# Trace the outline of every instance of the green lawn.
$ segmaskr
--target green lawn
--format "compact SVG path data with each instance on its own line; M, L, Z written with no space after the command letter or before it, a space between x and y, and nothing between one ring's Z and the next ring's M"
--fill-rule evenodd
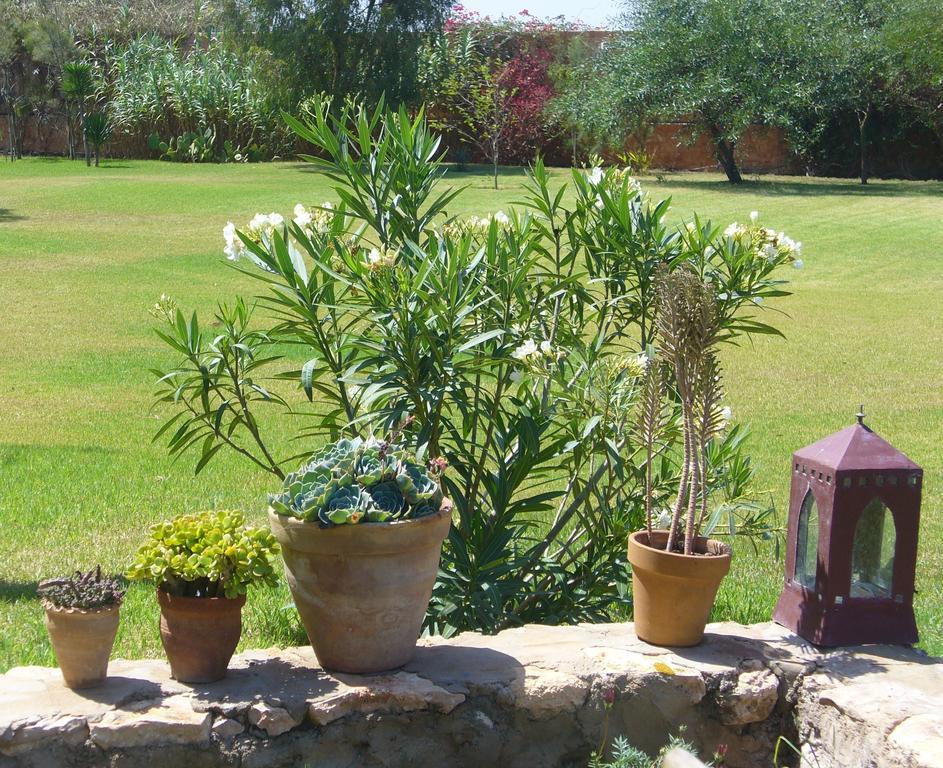
M239 507L260 522L270 478L224 453L202 474L194 478L190 459L174 464L151 438L161 419L151 408L152 381L148 369L168 362L152 332L148 309L162 292L205 312L218 300L253 290L246 280L224 266L221 231L228 218L241 224L257 211L289 212L297 201L315 204L332 197L323 177L298 164L188 166L146 162L112 162L99 169L60 160L29 159L14 164L0 163L0 525L0 669L23 663L54 663L34 592L38 579L100 561L108 568L123 569L149 523L179 512L213 506ZM795 295L778 303L785 340L767 339L724 352L733 417L753 424L753 451L763 489L769 490L781 512L786 504L791 451L852 422L859 403L864 402L872 426L926 468L917 607L923 646L943 654L943 598L937 585L943 575L941 500L943 386L943 184L877 181L863 188L850 181L768 177L733 188L716 175L676 174L644 183L653 196L673 196L675 217L688 217L693 210L725 224L759 209L762 221L804 242L805 270L791 273ZM782 562L743 546L718 601L716 617L755 621L768 619L781 582ZM242 646L304 642L284 587L250 595ZM115 653L126 657L158 654L157 607L149 588L130 589ZM471 186L458 198L456 210L480 213L507 206L517 198L522 174L509 170L495 193L486 174L454 174L454 181Z

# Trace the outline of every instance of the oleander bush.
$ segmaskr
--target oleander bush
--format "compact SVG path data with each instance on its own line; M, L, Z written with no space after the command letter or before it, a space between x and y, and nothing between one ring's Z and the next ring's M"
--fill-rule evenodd
M744 342L750 335L778 333L764 318L765 301L788 295L780 271L786 264L800 265L798 244L756 222L723 228L697 218L678 228L665 223L670 200L652 200L623 168L574 170L567 186L555 191L541 162L532 167L521 205L508 212L461 220L447 214L458 189L444 186L441 144L422 116L348 105L334 115L316 101L303 121L287 118L295 132L319 151L308 159L335 183L332 204L298 204L290 220L277 213L259 214L244 227L227 223L225 252L235 268L256 280L260 290L254 305L239 297L202 322L164 296L154 310L162 325L157 332L178 358L175 365L158 371L159 401L172 410L160 432L173 455L196 450L198 471L224 446L285 482L286 470L325 442L398 433L403 446L450 465L441 487L456 507L427 621L427 630L448 634L467 629L490 631L530 621L553 623L604 620L628 612L626 537L644 524L646 495L657 518L668 510L682 465L680 410L673 382L666 376L657 434L642 439L640 415L646 371L665 364L656 345L657 276L684 269L712 287L720 343ZM720 427L704 449L703 474L708 514L704 533L770 535L772 511L756 499L743 426ZM304 451L271 438L266 415L273 408L291 410ZM298 387L300 397L291 397L285 380Z

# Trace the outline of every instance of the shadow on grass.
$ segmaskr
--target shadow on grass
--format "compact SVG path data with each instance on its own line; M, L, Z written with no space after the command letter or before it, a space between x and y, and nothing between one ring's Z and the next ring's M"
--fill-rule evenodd
M943 197L943 183L936 181L875 181L863 186L855 179L821 181L815 178L797 177L793 180L778 179L770 180L761 178L748 180L736 185L721 179L696 179L689 175L682 178L667 174L655 180L655 184L704 192L721 192L727 194L741 194L752 195L760 193L782 196L814 197L821 196L878 197L920 197L929 195Z
M28 217L18 214L7 208L0 208L0 223L3 223L17 221L21 221L27 219Z
M14 603L26 599L38 600L37 591L38 581L29 581L19 582L0 579L0 603Z

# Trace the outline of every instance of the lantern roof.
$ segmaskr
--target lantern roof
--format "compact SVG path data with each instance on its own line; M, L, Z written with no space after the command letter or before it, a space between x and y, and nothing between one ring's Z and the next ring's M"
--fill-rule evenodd
M857 424L847 427L795 452L795 459L814 462L837 471L862 470L920 470L920 467L882 438L859 420Z

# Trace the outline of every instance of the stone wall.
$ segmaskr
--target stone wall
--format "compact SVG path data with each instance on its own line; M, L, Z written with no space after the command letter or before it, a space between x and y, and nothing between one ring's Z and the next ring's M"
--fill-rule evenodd
M704 643L695 649L661 649L639 642L630 624L565 627L526 626L489 637L472 634L423 642L414 660L404 670L373 677L328 674L318 668L310 648L246 652L234 659L228 679L211 685L186 686L171 680L163 660L113 661L107 685L81 693L64 689L57 669L18 667L0 677L0 768L87 767L194 768L220 766L316 768L462 766L536 767L585 766L591 752L618 734L653 753L681 726L706 758L724 744L729 767L768 766L776 739L783 734L812 754L821 766L943 766L943 664L912 650L877 647L821 653L775 625L711 624Z

